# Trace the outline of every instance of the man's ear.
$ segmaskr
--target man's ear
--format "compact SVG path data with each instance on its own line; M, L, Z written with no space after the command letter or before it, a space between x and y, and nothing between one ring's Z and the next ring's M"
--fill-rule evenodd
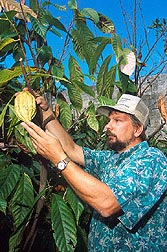
M143 131L144 129L143 125L141 123L141 125L136 127L135 130L134 135L136 136L134 137L139 137Z

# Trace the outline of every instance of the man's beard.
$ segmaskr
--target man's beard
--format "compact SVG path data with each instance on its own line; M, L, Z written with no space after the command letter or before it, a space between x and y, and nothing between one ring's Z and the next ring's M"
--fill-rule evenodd
M106 134L107 136L111 136L114 137L114 141L113 141L110 139L108 139L107 143L109 148L113 150L118 152L123 150L134 140L134 136L130 136L132 137L126 141L122 141L118 139L116 135L111 133L112 132L107 131Z

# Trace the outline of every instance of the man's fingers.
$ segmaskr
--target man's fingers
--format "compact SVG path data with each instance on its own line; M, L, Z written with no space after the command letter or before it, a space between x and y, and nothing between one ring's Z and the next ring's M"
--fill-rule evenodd
M44 137L45 133L46 134L42 129L32 122L28 122L27 124L24 122L21 123L21 124L28 132L33 138L37 138L37 136Z

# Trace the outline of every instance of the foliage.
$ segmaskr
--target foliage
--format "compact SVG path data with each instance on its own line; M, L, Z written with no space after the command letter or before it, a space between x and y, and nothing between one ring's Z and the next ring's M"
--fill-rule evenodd
M106 118L98 115L96 109L98 105L113 102L114 92L116 88L118 97L123 93L130 93L135 94L137 90L135 83L131 80L129 75L135 70L137 60L135 48L124 48L121 39L115 30L115 26L109 18L91 8L79 9L75 0L68 1L69 11L73 12L73 21L69 29L57 18L51 13L52 8L56 9L58 15L63 11L67 11L66 7L58 5L49 1L29 1L29 7L12 0L7 5L1 0L0 4L4 10L0 17L0 57L2 65L0 72L0 112L1 139L0 146L0 210L5 219L8 226L10 222L9 239L9 251L36 251L36 247L41 251L59 251L63 252L70 251L87 251L87 229L91 213L76 196L66 183L63 178L56 174L52 165L37 154L32 145L31 140L25 130L21 127L13 109L14 96L16 92L20 91L26 86L47 97L50 104L54 101L58 110L58 119L78 144L92 148L105 149L105 138L103 130ZM63 37L64 45L61 56L56 58L54 50L49 44L49 36L53 36L57 44ZM86 108L83 108L83 94L87 94L90 100ZM36 114L34 122L41 126L40 112ZM97 37L89 26L90 22L98 31ZM133 67L130 74L125 70L131 63ZM73 51L64 59L68 47ZM88 217L83 222L83 215ZM86 84L88 80L92 85ZM128 55L133 55L132 59ZM10 64L8 68L4 67Z

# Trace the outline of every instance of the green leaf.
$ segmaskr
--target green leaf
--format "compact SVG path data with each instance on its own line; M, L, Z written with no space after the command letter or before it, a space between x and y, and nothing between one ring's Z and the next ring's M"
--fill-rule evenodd
M7 167L3 167L0 171L0 198L5 199L7 199L15 187L20 177L20 169L19 165L13 164L14 165L10 165Z
M67 9L65 5L62 5L54 4L49 1L45 1L42 3L42 7L50 6L50 5L55 7L57 9L61 11L66 11ZM34 1L35 0L33 0L33 1Z
M44 66L46 62L47 63L50 59L51 60L53 55L52 54L52 50L50 46L42 46L41 48L37 48L38 55L38 59L41 65Z
M31 216L32 210L33 212L34 207L39 199L45 194L46 190L47 189L44 189L36 196L32 206L31 205L31 209L30 207L28 212L27 210L27 213L24 219L23 220L16 229L15 231L10 238L9 243L9 252L14 252L12 251L20 252L19 247L19 245L22 239L24 231L26 227L26 225ZM28 208L27 209L28 211Z
M22 239L24 231L26 227L25 225L23 226L21 226L20 230L19 228L17 232L12 235L11 236L9 240L9 252L18 252L20 251L19 246L20 243Z
M99 73L98 72L97 82L96 86L98 95L101 95L102 94L106 84L105 83L106 76L108 72L108 66L112 57L112 55L109 55L104 61L102 65L101 66Z
M16 95L13 95L11 99L9 101L5 106L2 111L0 115L0 127L1 127L4 121L4 118L7 111L8 107L10 103L14 97Z
M57 101L60 106L60 120L64 128L67 129L71 126L72 120L72 116L70 106L68 105L69 104L60 99L57 99Z
M4 69L0 71L0 86L14 78L17 77L21 76L23 73L22 74L22 69L19 65L18 67L14 67L10 69ZM30 70L32 72L30 73L37 72L38 72L39 69L35 68L31 68L25 67L25 70L28 74Z
M118 72L119 78L121 84L121 88L123 93L129 92L134 93L137 91L136 87L133 81L131 80L130 79L128 75L126 75L119 70Z
M108 98L105 96L98 96L98 100L101 106L102 105L115 105L115 101L110 98Z
M32 16L30 16L30 20L32 24L33 28L36 32L38 34L44 39L45 39L47 30L48 30L48 25L45 19L43 18L37 19Z
M16 124L14 131L15 137L18 142L19 143L23 145L27 150L28 151L33 154L36 155L37 153L32 143L32 141L30 137L29 136L28 132L19 124L17 126Z
M111 39L112 46L118 60L119 60L122 55L123 55L122 44L120 37L116 34L113 34L112 38Z
M99 16L97 12L98 11L93 10L95 9L89 8L85 8L80 10L80 13L82 16L86 16L90 17L90 18L96 25L99 21Z
M83 212L84 208L84 206L81 202L79 198L77 196L72 190L70 187L68 187L65 195L65 201L66 199L72 209L75 215L75 217L78 224L78 222L80 217Z
M27 215L30 211L34 202L34 192L32 183L30 177L26 174L24 173L19 183L16 191L14 194L12 199L10 203L10 208L14 222L15 226L18 227L24 220L27 216Z
M58 18L53 17L49 12L45 12L45 15L44 16L46 20L49 24L49 25L54 26L58 29L63 31L67 33L67 31L64 25L60 22Z
M94 53L95 54L91 56L90 61L90 65L89 70L90 74L94 74L94 73L96 70L96 65L98 61L100 56L101 56L104 49L109 42L109 40L111 44L111 39L105 38L104 37L102 41L101 39L101 44L99 45L98 46L95 51ZM95 41L94 39L93 41Z
M0 50L1 50L6 46L14 42L17 42L19 40L15 40L12 38L6 38L1 41L0 42Z
M76 59L72 56L70 56L68 63L70 75L70 81L73 82L74 80L82 82L84 81L83 74L79 65Z
M72 32L72 40L74 49L76 53L81 60L84 60L85 59L84 52L84 47L83 42L79 33L77 30L73 29Z
M54 63L51 69L52 73L54 76L59 76L57 77L63 78L64 74L64 66L63 65L59 60L55 59L54 58Z
M86 113L87 118L87 122L90 128L97 132L98 132L99 128L98 120L96 118L96 114L95 107L93 103L91 103L91 105L87 108Z
M116 68L117 70L116 66L113 66L108 72L107 74L106 72L105 81L105 85L103 90L102 95L104 95L109 98L111 98L114 91L114 87L116 76Z
M93 54L94 56L94 53L97 47L96 43L93 40L94 36L93 34L84 21L81 20L76 18L76 24L77 30L74 29L72 32L72 39L74 47L74 49L77 54L81 59L85 59L89 67L90 67L90 59Z
M1 197L0 198L0 211L4 213L5 215L6 213L7 201Z
M77 232L75 223L74 218L71 211L67 204L63 201L63 199L60 195L52 194L51 209L51 216L52 226L54 231L53 235L55 240L55 242L60 252L70 252L74 251L77 242L76 237L76 232Z
M71 102L74 107L77 111L80 111L82 108L83 103L82 100L81 91L77 86L73 85L69 85L68 88L68 95Z
M76 10L77 8L77 4L76 0L72 0L68 1L68 7L72 10Z
M99 15L99 22L97 23L96 24L99 29L103 32L108 34L113 33L115 32L115 28L113 22L107 17L102 14L98 13Z
M92 87L90 86L85 85L83 82L75 81L75 84L85 93L93 97L95 97L95 92L94 92Z

